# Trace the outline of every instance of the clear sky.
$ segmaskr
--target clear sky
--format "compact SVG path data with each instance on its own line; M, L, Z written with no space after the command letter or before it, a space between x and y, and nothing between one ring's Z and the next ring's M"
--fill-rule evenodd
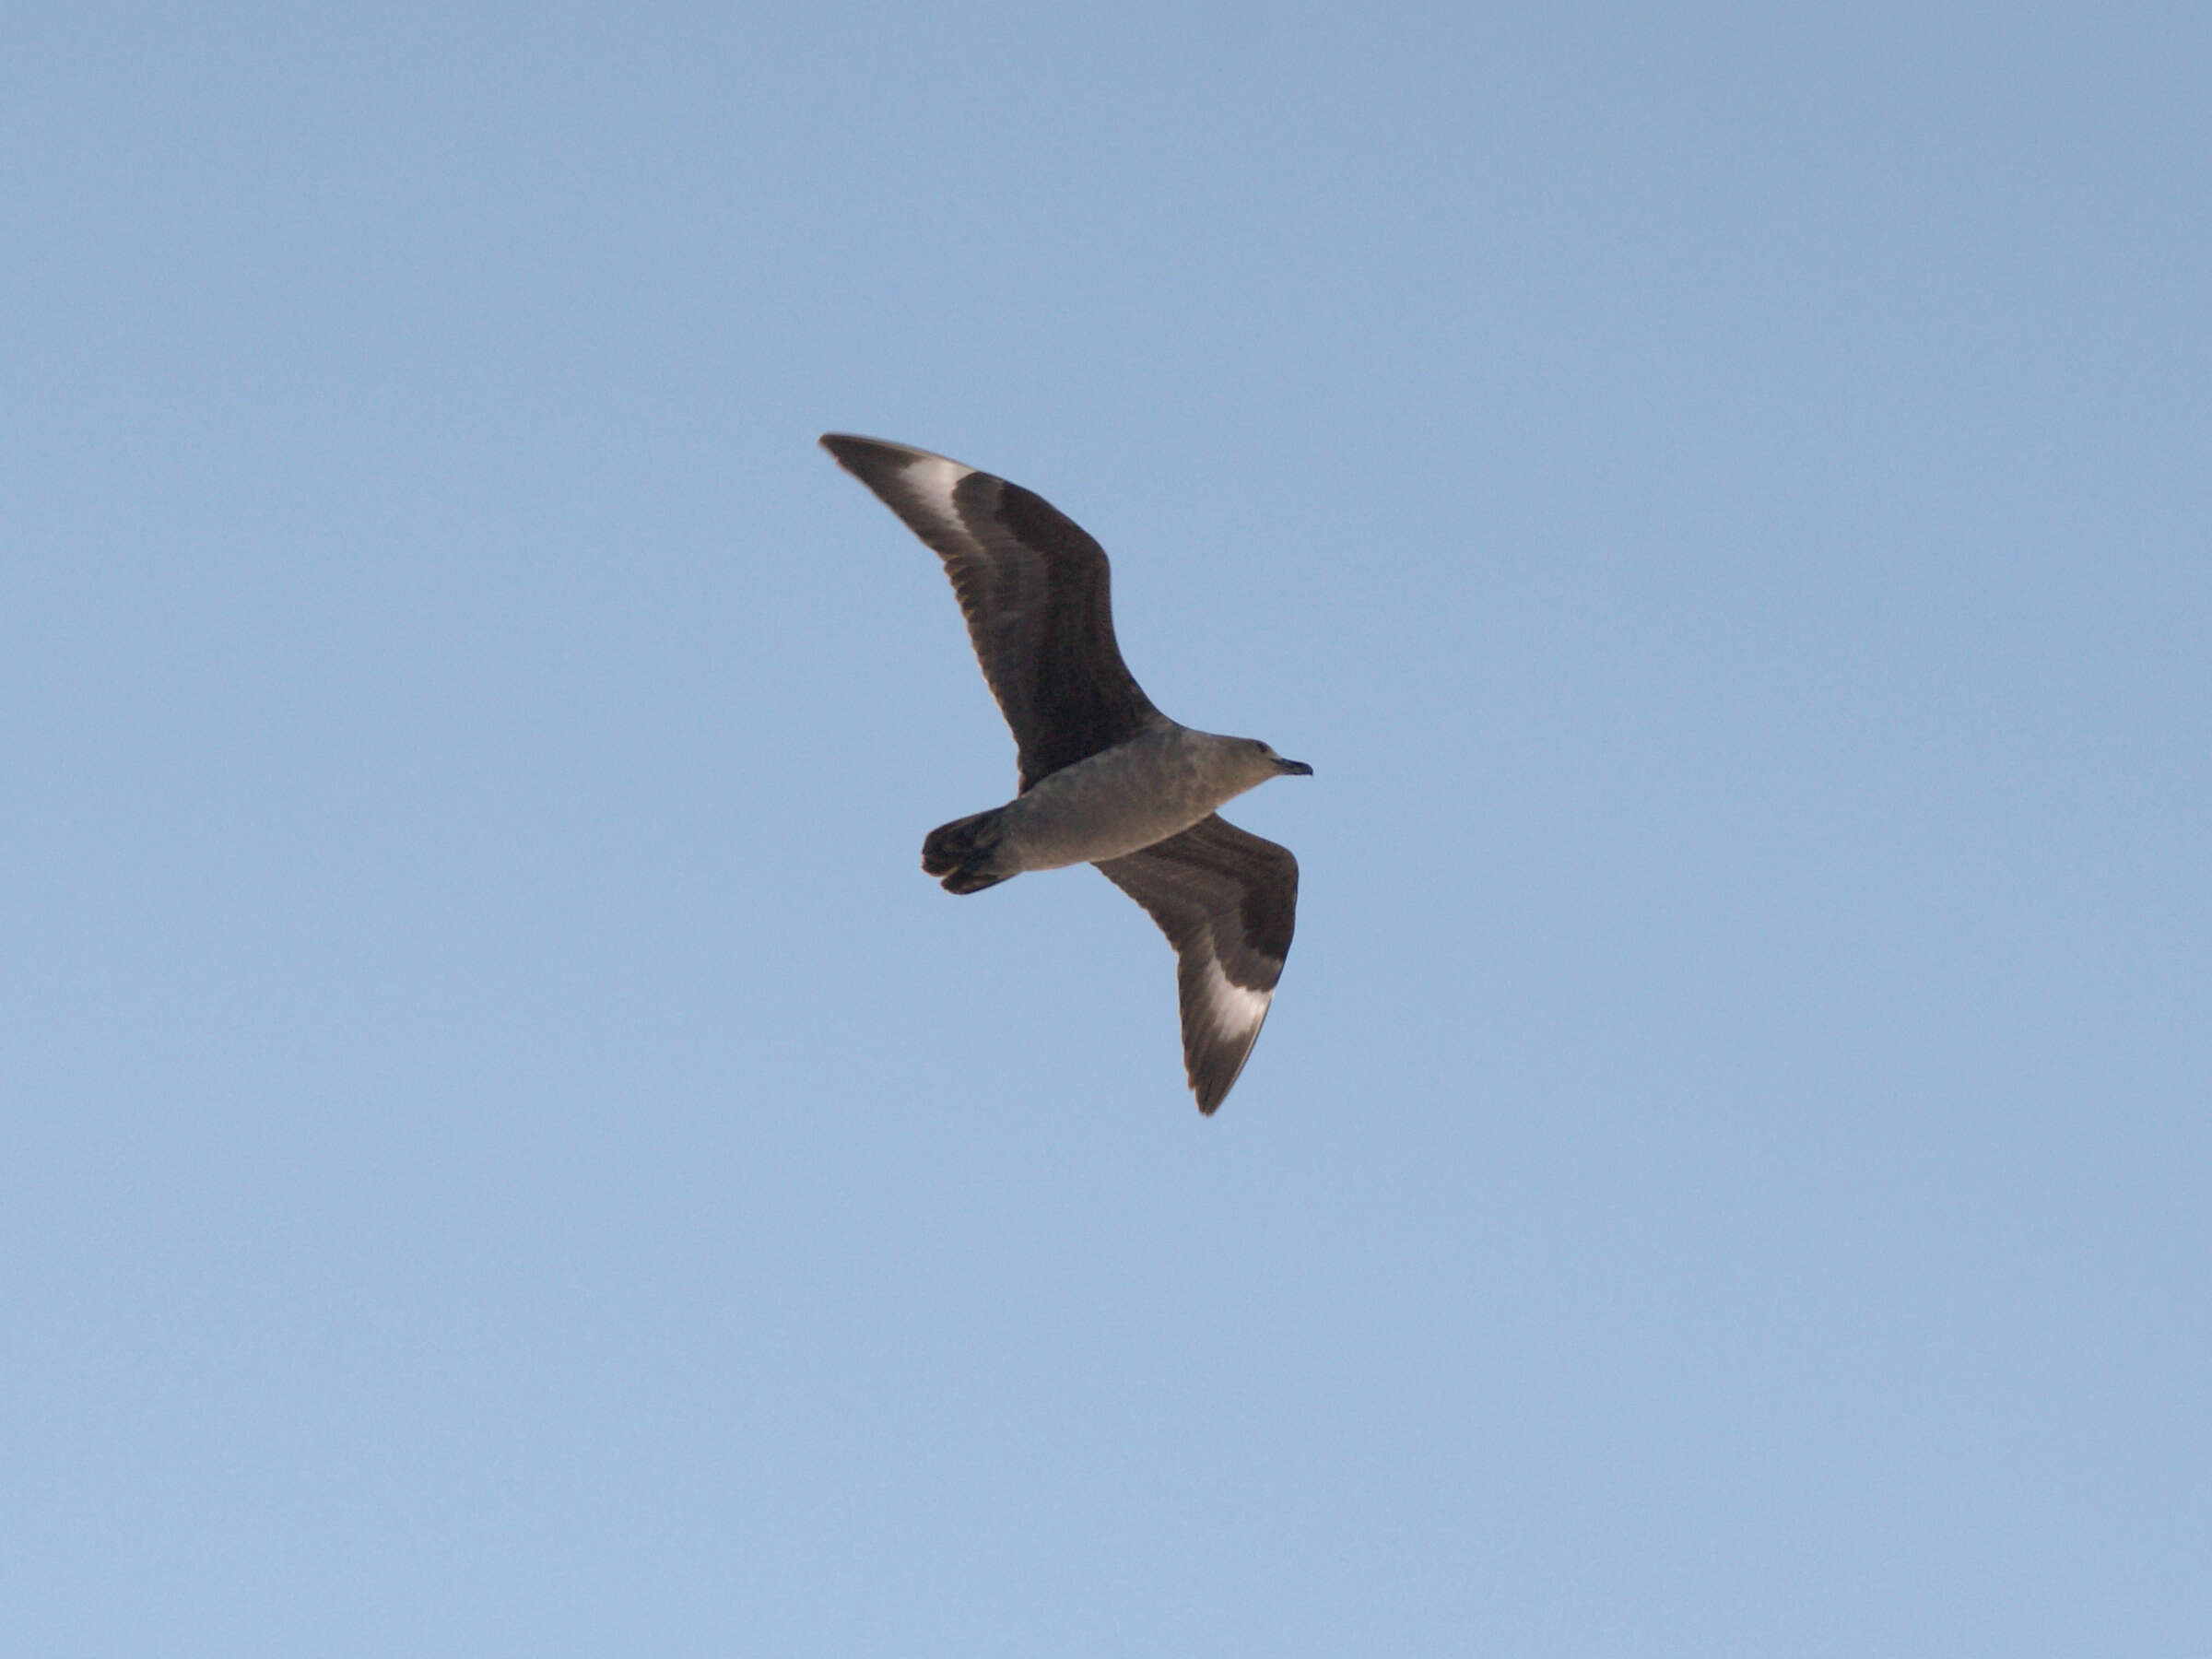
M0 1650L26 1655L1515 1655L1879 1659L2212 1653L2212 16L2200 6L188 6L29 4L0 29ZM1302 860L1300 927L1267 1031L1219 1117L1202 1121L1182 1082L1170 951L1137 908L1086 869L953 899L916 868L924 832L1011 794L1014 755L933 558L813 443L832 427L932 447L1036 488L1109 547L1124 654L1168 712L1312 762L1230 812Z

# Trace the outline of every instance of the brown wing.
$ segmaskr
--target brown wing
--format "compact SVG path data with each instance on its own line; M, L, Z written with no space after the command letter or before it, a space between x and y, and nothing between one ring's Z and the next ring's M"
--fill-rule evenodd
M919 449L842 434L829 434L820 441L840 464L862 480L942 559L961 606L980 664L1018 743L1021 789L1077 760L1120 743L1166 720L1136 684L1123 660L1112 628L1109 562L1098 542L1039 496L1017 485Z
M1202 1113L1213 1113L1232 1087L1258 1038L1293 935L1298 881L1298 862L1287 849L1210 816L1190 830L1139 852L1095 866L1147 911L1175 947L1187 1077Z

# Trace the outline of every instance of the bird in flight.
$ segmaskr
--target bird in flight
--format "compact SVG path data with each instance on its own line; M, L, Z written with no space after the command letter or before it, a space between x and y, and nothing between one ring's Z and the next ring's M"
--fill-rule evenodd
M1090 862L1148 912L1176 950L1186 1075L1202 1113L1215 1112L1241 1071L1266 1016L1292 938L1299 868L1289 851L1225 822L1215 809L1272 777L1312 773L1256 739L1211 735L1181 725L1154 707L1124 664L1112 626L1108 559L1098 542L1034 492L933 453L872 439L830 433L819 441L943 559L984 675L1018 746L1018 794L1010 803L939 826L924 840L922 868L955 894L977 892L1025 872Z

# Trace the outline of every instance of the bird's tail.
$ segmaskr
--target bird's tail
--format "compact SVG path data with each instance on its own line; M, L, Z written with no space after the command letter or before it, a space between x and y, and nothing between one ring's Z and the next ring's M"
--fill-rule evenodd
M942 878L941 885L955 894L976 892L1008 878L1015 872L993 873L990 868L1001 834L1000 818L1005 808L996 808L947 822L928 833L923 846L922 867L926 874Z

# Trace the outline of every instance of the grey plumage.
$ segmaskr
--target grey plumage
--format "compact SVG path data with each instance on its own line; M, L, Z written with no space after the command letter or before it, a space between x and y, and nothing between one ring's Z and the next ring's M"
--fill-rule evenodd
M1154 707L1124 664L1112 631L1108 559L1097 541L1030 490L925 451L844 434L828 434L821 443L941 557L964 614L980 664L1018 746L1019 793L1011 803L940 826L924 841L923 868L957 894L977 891L1024 872L1090 861L1151 914L1177 952L1186 1070L1202 1112L1216 1111L1243 1066L1266 1015L1292 936L1299 871L1288 851L1224 822L1213 809L1271 777L1312 772L1256 740L1221 736L1181 726Z

